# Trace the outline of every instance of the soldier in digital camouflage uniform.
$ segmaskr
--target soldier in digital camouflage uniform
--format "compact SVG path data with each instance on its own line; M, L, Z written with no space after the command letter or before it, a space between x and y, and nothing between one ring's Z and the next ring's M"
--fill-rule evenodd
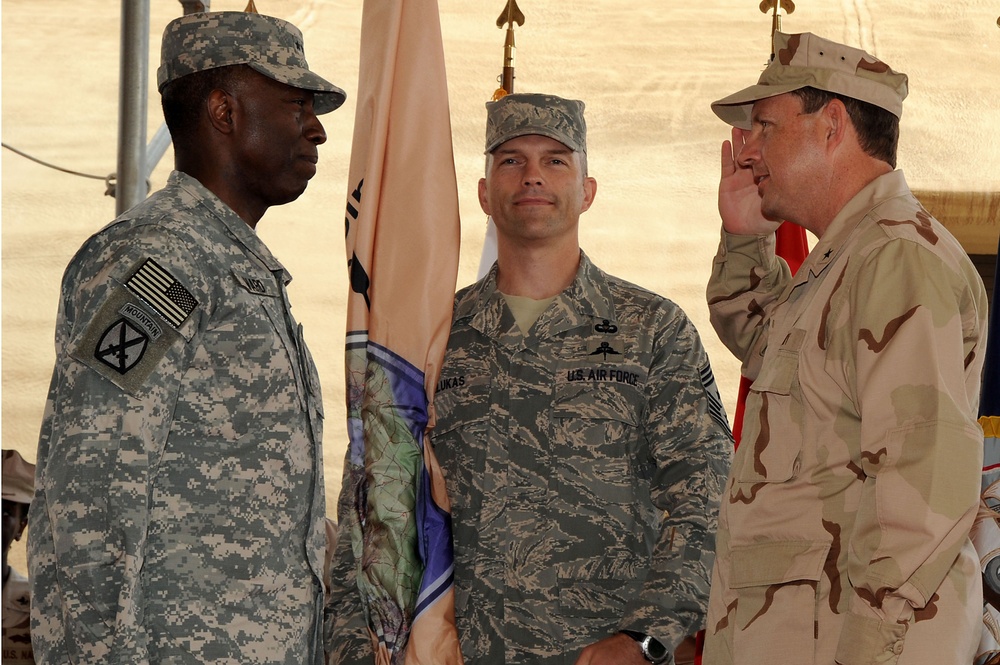
M32 630L36 656L43 663L139 664L144 663L288 664L321 663L322 580L326 537L321 449L322 405L315 368L285 292L291 277L254 232L267 208L297 199L316 170L317 146L327 139L316 115L334 110L345 100L343 91L307 70L300 31L282 20L234 11L176 18L165 29L158 79L166 118L175 146L176 168L166 186L87 241L65 271L56 331L56 361L39 445L37 483L29 545L33 603Z
M736 128L723 147L720 209L724 229L707 292L713 323L722 340L743 362L743 372L752 379L742 437L722 502L704 662L708 665L772 663L867 665L883 663L942 665L971 662L978 639L982 598L978 558L969 537L978 506L983 435L976 421L985 338L986 300L983 284L959 243L915 200L895 163L898 123L908 79L868 53L809 34L776 34L775 57L755 85L712 104L715 114ZM775 252L774 231L782 218L802 226L819 238L794 278Z
M452 330L434 402L438 422L430 437L442 465L453 510L457 627L466 664L645 663L642 641L652 662L671 662L674 648L704 625L717 506L733 443L706 355L694 326L673 302L600 271L578 247L578 222L593 200L597 182L586 175L586 133L582 102L535 94L514 94L487 105L487 177L478 185L482 208L497 222L499 258L486 278L456 294ZM338 610L340 663L371 662L356 591L342 600ZM353 564L339 561L349 589ZM351 512L342 496L341 516Z

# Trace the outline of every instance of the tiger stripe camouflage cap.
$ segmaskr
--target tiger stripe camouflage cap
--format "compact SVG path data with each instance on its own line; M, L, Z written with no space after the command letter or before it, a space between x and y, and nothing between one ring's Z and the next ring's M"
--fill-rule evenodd
M310 71L304 55L303 38L300 30L285 20L250 12L223 11L191 14L174 19L166 27L162 38L161 63L157 73L159 92L171 82L187 75L224 66L245 64L262 74L281 83L314 93L314 109L317 114L329 113L342 105L347 97L343 90Z
M712 103L710 108L726 123L748 131L751 127L751 111L754 102L806 87L811 87L869 103L901 117L903 100L906 96L908 79L905 74L893 71L888 65L862 50L821 38L811 33L791 34L776 32L774 36L775 57L760 76L757 84Z
M554 95L531 93L508 94L497 101L487 102L486 153L490 153L504 142L525 135L542 135L558 141L575 151L586 152L586 124L584 118L584 105L582 101L565 99Z

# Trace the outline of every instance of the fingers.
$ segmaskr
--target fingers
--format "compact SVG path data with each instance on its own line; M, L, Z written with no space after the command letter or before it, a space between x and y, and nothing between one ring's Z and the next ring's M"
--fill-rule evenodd
M723 178L733 174L739 167L738 161L739 155L745 144L745 135L744 130L736 127L731 127L731 141L724 141L722 145L722 156L721 161Z
M733 173L735 169L735 165L733 147L730 141L725 140L722 145L721 158L721 177L725 178Z
M738 127L732 126L731 129L731 133L733 144L741 147L745 142L744 131Z

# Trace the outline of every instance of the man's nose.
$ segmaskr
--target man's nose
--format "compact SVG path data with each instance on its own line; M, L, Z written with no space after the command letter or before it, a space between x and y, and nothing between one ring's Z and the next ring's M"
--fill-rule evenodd
M523 171L523 180L525 185L534 185L541 184L543 181L542 173L540 165L530 160L528 160L525 164Z
M305 135L308 140L315 143L316 145L320 145L326 142L327 138L324 127L316 114L311 111L311 117L307 119L305 130Z
M745 141L737 156L737 162L740 167L747 168L751 167L759 158L759 144L755 132L744 132Z

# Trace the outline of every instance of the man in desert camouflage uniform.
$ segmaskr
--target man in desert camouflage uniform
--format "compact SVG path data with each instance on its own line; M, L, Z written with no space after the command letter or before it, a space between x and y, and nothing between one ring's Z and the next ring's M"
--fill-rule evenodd
M717 507L732 443L707 356L690 321L674 303L600 271L578 247L578 218L593 202L597 182L586 174L586 132L582 102L535 94L515 94L487 104L487 176L478 184L481 207L497 222L498 260L484 280L457 293L450 338L435 398L437 425L431 439L445 475L453 510L457 627L466 664L620 663L671 662L674 648L704 625ZM369 652L355 594L342 602L342 662L362 663Z
M35 662L33 657L30 634L30 591L28 579L10 565L8 559L13 541L20 541L27 526L29 507L33 498L35 465L26 462L16 450L2 450L2 507L3 511L2 534L3 541L2 564L2 636L0 642L2 649L2 661L4 665L29 665Z
M774 58L756 85L713 103L714 112L735 128L723 148L719 203L724 229L707 293L714 325L725 344L742 360L744 373L754 380L747 402L744 430L722 503L705 656L710 665L771 663L867 665L885 663L941 665L971 662L978 639L982 598L979 565L969 534L977 512L983 439L976 420L985 337L986 299L982 282L961 246L913 197L894 161L907 78L865 52L809 34L776 34ZM794 278L775 252L775 220L788 220L813 232L819 240Z
M43 663L283 663L321 663L322 581L326 538L321 449L322 406L315 367L291 312L286 289L291 277L254 232L268 207L296 200L315 173L319 147L327 138L317 116L341 106L345 93L307 69L299 29L279 19L247 13L221 12L176 18L165 29L158 79L166 120L174 142L176 168L165 187L87 241L65 271L56 334L56 362L39 445L37 483L28 548L33 592L32 631L36 656Z

